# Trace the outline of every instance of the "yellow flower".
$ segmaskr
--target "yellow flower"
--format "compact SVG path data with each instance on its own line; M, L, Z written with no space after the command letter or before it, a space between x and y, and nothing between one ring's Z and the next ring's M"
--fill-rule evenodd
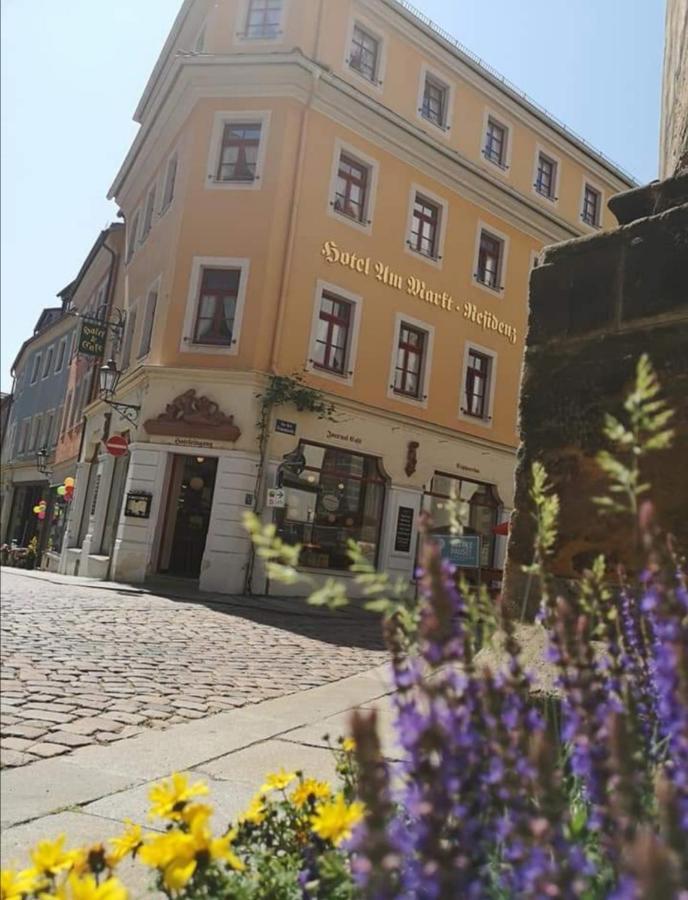
M61 835L54 841L45 840L39 841L30 854L33 863L37 870L47 875L53 875L64 869L70 868L82 855L77 851L68 851L64 850L65 836Z
M98 884L94 875L88 874L80 877L72 873L67 880L66 885L67 890L60 893L68 900L127 900L128 892L118 879L111 877Z
M266 816L265 799L264 795L259 793L254 796L244 813L239 816L238 821L239 824L259 824L265 820Z
M17 872L10 870L3 870L0 874L0 896L1 900L20 900L26 894L33 893L44 883L44 879L39 876L35 869L27 869Z
M175 830L162 835L148 836L148 840L141 848L139 854L141 861L161 871L165 885L169 890L176 891L183 889L195 872L199 862L222 861L237 871L245 868L244 863L235 855L230 846L235 836L235 832L231 831L219 838L214 838L208 824L207 807L198 804L196 814L190 817L188 832Z
M354 739L350 737L347 737L342 740L342 748L345 752L350 753L356 750L356 743Z
M321 799L329 798L331 794L331 789L329 783L320 781L310 778L304 780L296 787L291 796L292 803L299 808L303 807L308 801L310 797L320 800Z
M142 829L140 825L134 824L127 819L125 831L120 836L110 839L109 843L113 846L113 850L108 854L107 859L108 863L112 866L116 865L129 854L134 852L141 846L143 839Z
M296 779L296 774L292 772L287 772L282 768L276 773L271 773L266 776L266 781L260 789L260 793L267 793L273 790L284 790L290 783Z
M347 805L342 793L338 793L332 801L322 804L316 808L315 813L311 819L311 824L314 832L323 839L329 840L336 845L345 839L351 836L351 829L363 818L364 808L363 803L357 802Z
M208 794L208 786L201 782L190 784L186 775L175 772L169 779L165 779L152 787L149 793L149 798L151 802L150 817L167 818L178 821L181 817L181 812L186 804L195 796Z

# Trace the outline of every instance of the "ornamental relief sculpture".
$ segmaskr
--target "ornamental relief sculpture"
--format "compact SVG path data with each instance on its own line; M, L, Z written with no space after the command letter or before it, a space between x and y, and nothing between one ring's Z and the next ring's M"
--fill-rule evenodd
M196 389L190 389L174 399L157 418L148 420L143 424L147 434L182 437L194 437L209 440L236 442L241 435L241 431L234 423L234 417L221 412L217 403L204 396L196 396Z

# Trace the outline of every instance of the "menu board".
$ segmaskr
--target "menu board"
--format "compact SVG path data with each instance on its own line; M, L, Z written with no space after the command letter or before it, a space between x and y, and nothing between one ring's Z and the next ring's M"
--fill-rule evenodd
M402 506L398 506L394 551L397 552L408 553L411 549L411 544L415 512L414 508Z

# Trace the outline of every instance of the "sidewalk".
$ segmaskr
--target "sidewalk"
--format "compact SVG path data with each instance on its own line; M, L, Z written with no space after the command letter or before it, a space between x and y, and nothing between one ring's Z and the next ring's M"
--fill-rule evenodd
M24 768L5 770L0 774L3 867L27 865L26 852L38 839L66 834L70 845L94 843L119 833L126 818L150 828L160 824L147 820L149 784L178 771L186 771L210 784L210 797L222 826L244 809L266 774L283 766L289 770L299 769L317 778L335 779L334 762L323 736L329 734L332 740L346 732L353 707L378 708L386 752L392 750L388 671L384 665L333 683L169 728L165 731L148 731L110 746L86 746L68 756L41 761ZM147 893L138 869L133 897Z

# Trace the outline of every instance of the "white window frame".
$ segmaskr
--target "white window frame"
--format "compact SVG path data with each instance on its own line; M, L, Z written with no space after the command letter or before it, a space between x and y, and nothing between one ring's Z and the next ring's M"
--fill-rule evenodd
M125 263L128 265L134 257L139 244L139 236L141 224L141 208L140 204L131 218L131 220L127 219L127 238Z
M397 311L395 318L395 322L391 357L390 362L387 398L406 403L417 408L427 408L429 397L429 387L432 364L435 331L434 326ZM406 324L426 333L426 343L422 363L422 369L420 375L420 394L418 398L414 398L395 391L394 386L399 339L402 324Z
M548 148L538 143L536 144L534 160L532 183L531 191L540 201L556 207L559 202L559 190L561 171L561 159ZM537 182L538 169L539 159L541 154L554 162L555 166L554 195L550 198L538 191L536 186Z
M236 356L239 352L241 331L248 283L250 272L250 258L204 257L193 257L188 290L186 309L179 352L227 356ZM193 339L203 268L228 269L239 269L240 275L231 346L223 346L195 343Z
M32 417L27 417L22 420L19 436L19 441L17 451L17 455L22 455L28 451L28 446L30 438Z
M483 346L473 341L465 341L464 346L464 353L459 390L459 398L458 419L465 422L469 422L484 428L492 428L494 419L494 403L498 358L498 354L494 349ZM469 414L463 411L467 407L466 388L466 378L468 367L470 350L474 350L490 358L490 365L487 408L484 417L480 418Z
M233 110L231 111L219 111L214 114L207 164L207 170L205 184L206 189L223 190L260 190L262 186L268 140L271 115L271 110L247 110L243 111ZM218 181L217 174L221 151L221 143L225 125L232 122L261 122L261 134L256 163L256 173L253 181L249 182Z
M143 213L143 217L141 221L140 232L140 244L144 244L153 228L155 216L157 196L157 180L154 180L147 191L145 203L142 205ZM150 219L147 223L148 211L150 210Z
M379 170L379 161L358 150L355 146L336 137L334 147L334 153L332 162L327 212L335 220L346 224L367 235L371 235L373 230L375 204L377 191ZM346 154L367 167L369 171L368 192L365 205L364 222L359 222L336 210L334 203L338 176L340 158L342 153Z
M360 85L364 85L380 94L383 90L387 59L387 39L385 34L367 18L359 15L355 15L350 18L344 51L343 64L344 71L350 74ZM378 42L377 70L375 74L375 80L371 81L350 64L350 55L354 30L357 25L366 32Z
M418 183L412 183L410 188L404 244L405 252L417 260L421 260L437 269L441 269L443 264L444 249L449 209L448 201ZM439 233L437 243L437 258L432 258L414 249L410 246L415 200L418 193L439 207L440 211L439 222Z
M44 421L42 425L43 435L43 441L42 446L50 449L55 445L50 441L54 427L55 409L48 409L44 415Z
M38 439L39 439L42 426L43 413L38 413L33 416L32 420L28 450L32 452L38 449Z
M42 371L41 380L46 380L52 374L53 362L55 358L54 354L55 352L55 344L50 344L45 351L45 360L42 366Z
M582 226L591 233L598 233L602 228L603 212L605 201L605 193L601 185L586 175L583 175L582 182L579 205L579 216ZM595 225L590 225L583 217L585 195L586 187L590 187L599 194L598 221Z
M311 323L311 331L308 346L308 357L305 364L305 369L316 377L325 379L341 385L353 386L355 374L359 335L362 317L363 301L362 297L334 283L318 279L316 284ZM345 373L341 375L323 369L315 365L313 361L317 337L322 295L326 291L331 293L352 304L353 308L353 321L350 330L345 367Z
M33 366L31 373L29 384L31 385L35 384L39 381L42 365L42 351L38 351L33 358Z
M473 285L485 291L492 297L504 297L506 293L506 282L509 247L509 236L483 220L479 220L477 224L471 280ZM493 288L483 283L478 277L478 270L481 234L484 230L491 236L499 240L502 244L502 252L499 265L498 280L499 284L497 288Z
M136 358L138 362L144 359L149 355L152 342L153 332L160 299L160 288L162 275L159 275L151 284L145 294L145 303L143 313L142 326L139 341L138 352ZM148 317L150 298L152 293L156 293L156 304L150 327L149 345L147 350L143 353L143 342L148 321Z
M283 0L282 4L281 15L279 26L277 33L274 37L257 37L253 38L247 35L245 31L248 20L248 15L250 7L250 0L241 0L237 10L236 26L234 36L234 43L252 46L271 45L282 42L284 39L287 8L291 0Z
M512 152L512 140L514 132L512 124L506 118L487 106L484 111L483 126L479 151L484 162L488 164L492 170L498 172L501 176L506 178L510 175ZM503 165L498 164L489 158L485 152L489 120L493 120L505 131L506 151Z
M160 206L158 214L161 218L173 204L175 196L179 170L179 153L177 147L173 152L168 155L164 169L162 181L162 189L160 197ZM175 163L175 178L171 198L166 203L166 199L170 170L173 160Z
M453 122L454 100L454 83L436 69L423 62L421 66L417 103L416 117L424 126L428 125L439 135L446 139L450 137ZM428 76L446 90L445 120L441 127L434 122L426 117L422 113L425 91L425 86Z

